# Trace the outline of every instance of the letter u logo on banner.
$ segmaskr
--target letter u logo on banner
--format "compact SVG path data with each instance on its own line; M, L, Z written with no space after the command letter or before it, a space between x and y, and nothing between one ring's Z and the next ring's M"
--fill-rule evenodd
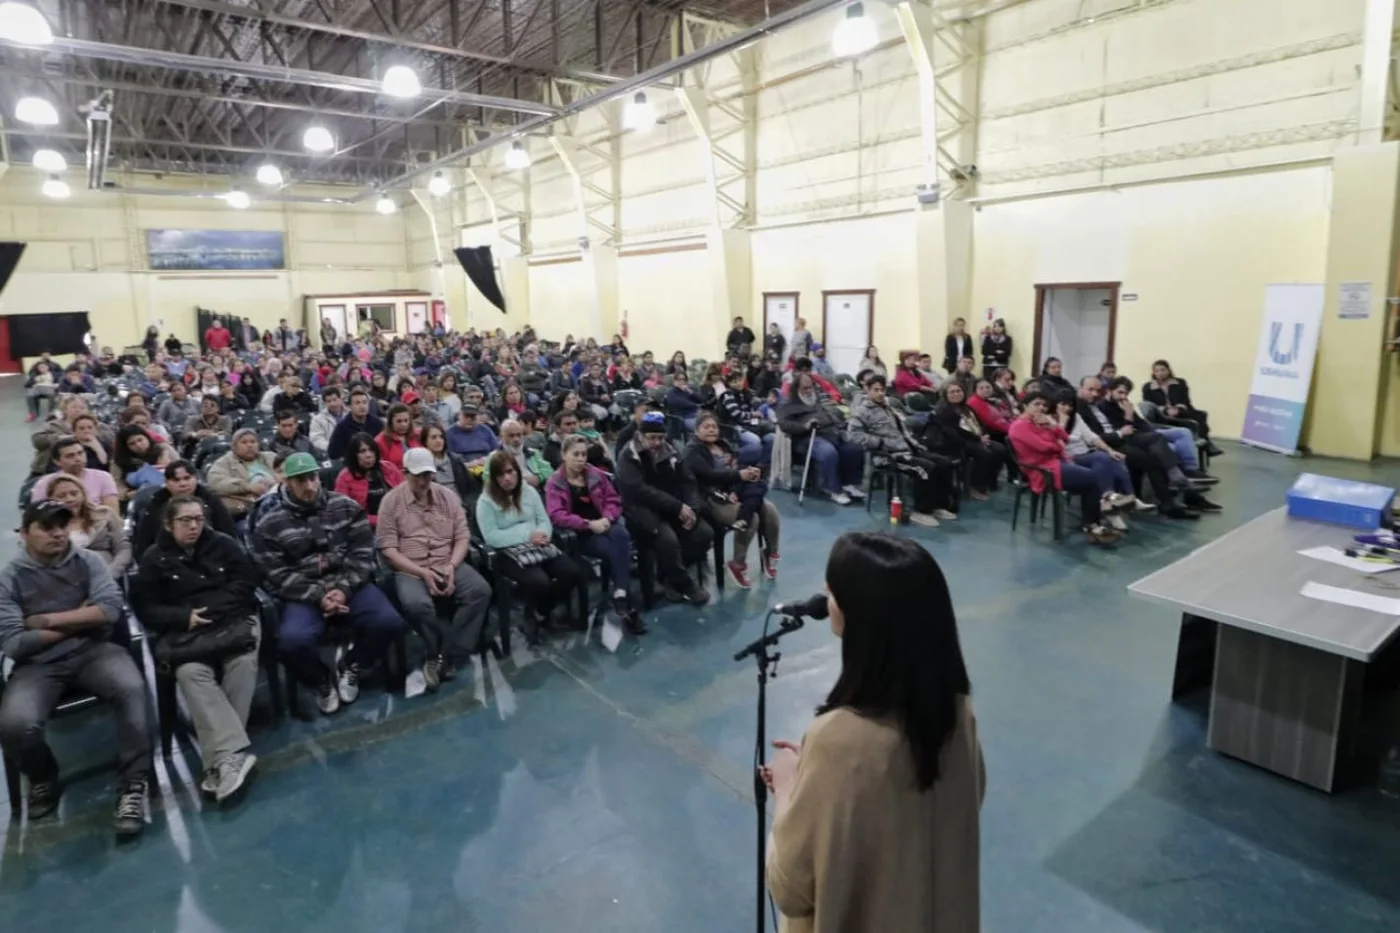
M1278 365L1289 365L1297 359L1300 351L1304 327L1303 322L1295 322L1293 329L1292 347L1286 352L1281 352L1278 345L1283 326L1283 322L1273 322L1270 326L1269 354L1273 362Z

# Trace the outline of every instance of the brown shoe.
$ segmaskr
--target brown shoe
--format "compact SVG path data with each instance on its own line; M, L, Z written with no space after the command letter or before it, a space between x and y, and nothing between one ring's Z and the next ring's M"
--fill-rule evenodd
M1114 531L1098 525L1085 529L1086 535L1091 544L1099 546L1105 546L1115 543L1121 539L1121 535Z

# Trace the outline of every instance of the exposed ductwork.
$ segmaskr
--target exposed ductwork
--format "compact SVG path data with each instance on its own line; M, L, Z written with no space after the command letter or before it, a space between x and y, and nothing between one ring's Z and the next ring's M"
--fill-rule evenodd
M91 190L102 190L109 157L111 138L111 113L113 105L114 95L111 90L103 90L100 96L85 106L87 132L86 149L87 187Z

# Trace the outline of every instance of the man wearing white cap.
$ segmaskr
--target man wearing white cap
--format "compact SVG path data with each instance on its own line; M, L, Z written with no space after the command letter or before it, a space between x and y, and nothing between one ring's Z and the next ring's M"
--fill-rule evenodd
M496 646L490 640L496 633L486 631L487 643L482 642L491 595L490 586L466 561L470 537L464 511L456 491L435 482L437 467L432 453L425 448L411 448L404 453L405 482L389 492L381 502L376 531L381 554L395 572L394 583L403 614L425 640L428 649L423 671L426 690L436 692L442 679L452 679L457 664L479 648ZM452 616L446 622L437 615L436 599L452 600Z

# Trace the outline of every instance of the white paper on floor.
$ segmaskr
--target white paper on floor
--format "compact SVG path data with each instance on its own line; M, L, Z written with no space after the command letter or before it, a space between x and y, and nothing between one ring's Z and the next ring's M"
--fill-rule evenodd
M603 646L610 652L615 653L623 640L623 632L621 627L610 612L604 618L600 635Z
M425 681L421 669L414 669L406 678L404 690L404 696L406 699L413 698L425 692Z

